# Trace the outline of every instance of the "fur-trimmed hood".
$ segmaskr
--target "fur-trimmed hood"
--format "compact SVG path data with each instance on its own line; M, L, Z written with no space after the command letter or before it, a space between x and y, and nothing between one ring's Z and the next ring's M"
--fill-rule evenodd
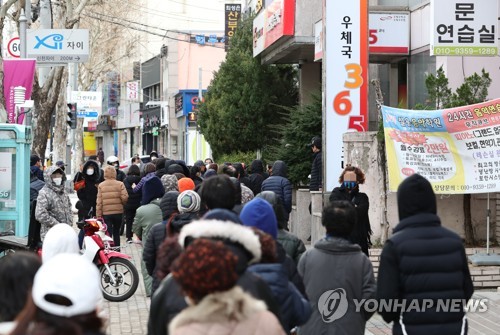
M184 248L186 247L186 243L191 239L202 238L217 239L226 240L241 245L252 256L249 263L258 263L261 258L261 247L259 239L255 233L249 228L228 221L210 220L199 220L193 222L190 224L183 227L179 236L179 244Z
M244 292L240 287L236 286L228 291L213 293L206 296L196 305L192 305L185 309L173 319L169 325L169 333L171 333L176 329L194 323L224 323L232 321L241 322L250 318L253 314L267 310L265 303L255 298Z

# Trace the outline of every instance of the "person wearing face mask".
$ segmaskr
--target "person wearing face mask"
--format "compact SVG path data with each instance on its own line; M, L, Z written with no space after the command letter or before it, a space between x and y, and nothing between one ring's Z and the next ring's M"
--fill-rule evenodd
M116 172L116 180L119 181L123 182L125 180L126 176L126 175L123 171L119 169L120 165L119 162L118 157L114 156L109 156L107 159L107 164L112 166L115 168Z
M346 200L351 202L355 206L357 214L357 222L349 237L350 241L359 245L364 253L369 257L369 252L368 251L371 245L371 241L370 237L372 233L368 212L369 210L369 199L367 195L359 191L359 185L365 183L365 175L360 168L349 165L347 165L339 177L339 183L342 185L333 189L329 198L329 201L342 200Z
M37 204L35 212L35 218L41 223L40 236L42 241L50 228L59 223L64 223L73 226L73 216L71 210L71 203L68 194L66 193L65 186L66 176L62 170L56 166L49 166L44 173L44 178L46 182L45 186L40 190L37 199Z
M89 160L83 165L82 172L82 176L85 181L85 186L77 191L77 195L81 203L82 208L81 210L84 214L83 219L87 219L95 216L96 211L97 187L101 178L100 177L100 169L97 161L93 160ZM82 229L79 234L79 243L81 248L82 244L84 235L84 233Z

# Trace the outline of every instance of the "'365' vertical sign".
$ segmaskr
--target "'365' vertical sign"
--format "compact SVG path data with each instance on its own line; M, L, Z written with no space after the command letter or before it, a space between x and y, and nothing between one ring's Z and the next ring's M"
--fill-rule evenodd
M326 0L325 5L324 17L325 45L324 64L326 73L325 134L325 174L325 188L330 191L335 185L343 167L342 134L348 131L366 131L368 127L368 6L368 0L354 0L350 1L336 0Z

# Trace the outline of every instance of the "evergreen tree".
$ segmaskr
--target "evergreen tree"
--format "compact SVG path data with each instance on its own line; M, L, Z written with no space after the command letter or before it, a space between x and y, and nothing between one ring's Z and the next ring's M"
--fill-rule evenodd
M223 154L240 151L244 152L262 149L264 145L278 141L280 134L272 129L277 125L283 123L288 115L283 115L281 106L294 106L297 102L297 86L296 71L294 67L289 65L261 65L259 57L253 57L252 50L252 16L241 21L233 37L225 60L221 65L207 89L204 103L201 104L198 117L198 124L206 139L210 144L215 158Z
M271 153L273 160L279 159L284 161L288 167L288 178L295 185L307 183L307 178L311 171L311 166L313 155L310 146L311 140L313 136L321 136L322 132L322 101L321 94L312 94L312 103L287 109L289 113L289 121L278 128L282 135L282 140L276 145Z

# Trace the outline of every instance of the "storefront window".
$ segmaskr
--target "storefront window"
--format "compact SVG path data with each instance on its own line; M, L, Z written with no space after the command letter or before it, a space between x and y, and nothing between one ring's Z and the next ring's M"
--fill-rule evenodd
M408 90L409 102L408 106L411 110L417 103L425 104L424 105L428 103L428 93L425 84L426 76L429 74L435 74L436 70L436 65L435 61L436 57L431 57L428 50L410 57L408 67Z

